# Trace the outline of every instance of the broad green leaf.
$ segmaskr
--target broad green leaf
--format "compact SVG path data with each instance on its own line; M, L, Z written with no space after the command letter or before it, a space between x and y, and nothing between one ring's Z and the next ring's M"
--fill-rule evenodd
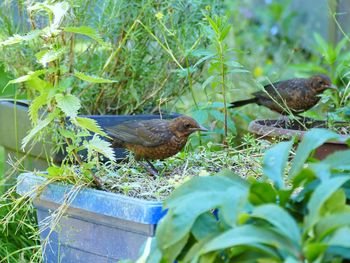
M270 183L262 182L256 182L251 185L249 192L249 200L252 204L257 205L259 205L269 203L276 203L276 199L277 195L276 194L276 190L272 187Z
M263 170L265 175L271 180L272 180L277 189L285 189L284 180L284 173L288 160L291 148L293 145L293 141L288 141L286 142L281 142L274 146L265 153L263 164Z
M346 211L348 212L337 213L326 216L320 219L315 226L315 232L316 238L320 241L327 235L331 234L333 232L337 229L344 226L349 226L350 228L350 211Z
M313 150L320 146L327 141L333 139L340 139L340 137L337 133L324 129L312 129L304 135L303 139L299 145L294 158L292 164L289 174L289 178L294 178L298 174L302 168L305 162Z
M328 156L323 160L322 159L322 164L330 165L329 166L330 168L335 169L339 169L350 170L350 150L346 150L344 151L338 151Z
M234 203L237 201L235 199L241 192L243 196L247 191L247 187L236 179L232 179L225 176L216 176L214 177L205 176L201 177L195 177L175 190L170 198L165 203L165 207L170 209L159 225L156 234L159 246L163 249L170 247L181 239L189 232L198 217L212 209L220 207L221 210L228 209L223 205L229 202ZM228 206L232 213L235 213L235 210L231 210L232 206ZM231 215L232 219L235 215Z
M58 59L64 54L65 50L64 48L60 48L62 49L55 50L49 49L45 50L41 50L41 51L35 54L36 57L39 63L40 63L44 66L42 67L46 67L48 63L54 61Z
M333 246L337 246L341 247L350 248L350 227L343 227L339 229L335 231L335 232L332 236L327 242L328 245Z
M210 235L205 237L204 237L199 240L198 241L198 242L194 244L186 254L185 258L184 258L183 262L196 262L196 260L194 260L199 253L199 252L205 244L211 240L214 236L215 235ZM207 262L206 260L205 262Z
M87 149L91 151L91 150L102 154L109 159L113 161L115 161L115 155L113 150L111 147L111 143L103 140L98 137L99 136L94 135L92 139L88 141L89 142L85 145Z
M118 81L108 79L100 78L101 77L90 76L80 72L75 72L74 75L75 76L80 79L88 82L95 83L113 83Z
M40 30L35 30L31 31L23 36L16 34L3 41L0 42L0 47L3 46L7 46L19 43L26 41L29 41L38 38L42 33L42 31Z
M285 238L277 233L266 227L263 228L261 227L250 225L244 225L229 230L218 236L214 238L206 244L200 252L200 254L205 254L209 252L214 251L230 248L237 246L242 246L255 247L262 248L258 245L266 245L277 248L278 250L286 252L287 251L292 255L298 253L294 249L290 247L289 240ZM271 250L268 250L267 253L271 253ZM277 254L274 255L278 258Z
M189 232L197 218L204 213L218 207L228 199L234 202L234 197L231 193L235 191L239 192L241 190L234 187L232 187L225 190L218 192L217 189L210 191L194 191L190 194L177 199L176 207L170 209L164 218L158 226L157 232L156 234L159 245L164 250L181 240Z
M167 261L165 262L175 262L177 257L185 246L189 238L189 234L188 234L184 236L184 237L169 248L166 249L162 251L163 258Z
M101 128L98 124L97 121L89 118L82 117L78 117L73 120L71 120L79 126L90 131L98 134L102 136L107 136L107 135Z
M33 99L29 106L29 116L31 120L34 124L36 124L38 120L39 110L40 110L42 106L46 105L48 102L48 93L44 92L46 93L43 93Z
M101 37L96 31L96 30L90 27L86 26L81 26L79 27L63 27L63 30L66 32L81 34L87 36L96 41L100 44L103 45L107 45L107 43L105 43Z
M283 209L277 205L273 204L265 204L267 205L262 205L255 208L252 213L252 217L257 217L265 220L277 228L277 231L283 234L287 237L293 242L297 249L300 249L301 237L300 230L296 222L290 214Z
M328 246L326 244L322 243L312 242L313 243L305 244L305 245L303 249L304 254L308 262L324 262L322 261L316 261L316 259L320 258L325 251L326 251Z
M32 78L37 77L45 73L47 71L45 70L39 70L32 72L32 71L27 74L15 79L9 81L4 88L4 91L8 85L13 84L25 82L32 79Z
M320 211L323 205L344 183L350 179L350 177L346 176L340 176L338 177L330 178L329 180L321 182L321 183L314 191L307 205L308 211L309 212L305 219L305 228L308 229L312 227L317 223L320 218Z
M222 230L220 226L219 227L219 222L212 213L204 213L198 217L194 223L192 228L191 231L194 237L198 240L200 240L214 234L218 234L222 232Z
M49 114L45 119L41 120L40 119L37 123L23 139L22 142L22 147L23 151L24 149L29 142L29 141L33 139L35 135L36 135L41 131L49 124L52 122L55 117L55 114L51 113L53 114Z
M56 94L55 98L57 103L57 106L64 112L66 116L74 118L75 117L76 117L81 106L79 98L76 97L76 96L69 94L64 95L62 94Z

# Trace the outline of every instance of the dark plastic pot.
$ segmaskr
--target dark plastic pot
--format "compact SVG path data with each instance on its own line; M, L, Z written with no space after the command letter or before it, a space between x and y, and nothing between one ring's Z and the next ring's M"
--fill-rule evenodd
M252 133L264 138L270 138L289 139L295 136L297 136L299 140L302 138L306 131L296 125L295 129L288 128L287 119L280 119L276 120L255 120L250 123L247 129ZM314 157L320 160L322 160L334 152L349 149L349 148L345 142L334 141L325 143L316 149ZM321 121L314 121L305 124L309 130L311 128L322 127L327 127L325 122ZM338 122L336 124L345 124L347 123ZM345 138L349 137L344 135L344 139Z
M160 202L137 199L118 194L91 189L83 189L78 192L69 206L64 216L61 217L58 224L49 235L51 229L43 226L48 223L47 218L54 211L66 200L67 194L73 186L55 183L47 185L38 197L36 193L32 195L34 205L37 209L37 217L42 241L49 237L43 253L45 263L63 262L68 263L106 263L129 259L137 259L146 240L154 236L156 225L165 213L162 209L162 203ZM31 173L25 173L18 176L17 192L21 195L31 192L46 181L42 178Z
M15 103L13 100L0 100L0 146L3 146L5 150L5 155L15 160L20 158L26 156L23 160L22 166L27 170L45 170L47 167L47 157L50 153L52 145L48 139L45 144L40 143L36 144L33 148L27 146L24 153L21 149L22 140L31 128L31 123L28 114L28 104L24 101ZM116 125L128 120L134 120L157 119L161 117L158 115L89 115L80 117L88 117L97 121L102 128ZM117 159L121 159L125 158L127 154L125 150L121 149L115 149L115 155ZM53 155L53 161L59 164L62 161L64 153ZM181 116L178 114L172 114L168 115L164 115L163 118L169 119ZM7 166L5 171L11 167Z

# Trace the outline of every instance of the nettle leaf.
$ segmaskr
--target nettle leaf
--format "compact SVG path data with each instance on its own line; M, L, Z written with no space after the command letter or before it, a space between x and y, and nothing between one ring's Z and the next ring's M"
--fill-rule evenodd
M6 85L4 88L4 91L9 85L19 83L26 82L45 73L47 71L45 70L38 70L36 71L32 71L28 72L28 74L22 76L16 79L10 80Z
M33 99L29 106L29 116L32 122L35 124L37 123L38 119L39 112L40 108L48 103L48 93L43 93Z
M74 118L75 117L76 117L81 106L80 101L80 99L73 95L69 94L64 95L60 94L57 94L55 97L57 104L58 107L64 112L66 116Z
M277 205L271 204L265 204L267 205L262 205L255 208L252 213L252 217L255 217L263 219L270 223L275 227L276 227L278 232L283 234L287 237L293 242L296 247L296 249L300 249L301 235L300 230L296 222L290 214L283 209Z
M97 152L102 154L109 159L113 161L115 161L115 155L113 150L111 147L111 143L103 140L98 136L96 135L94 135L92 139L88 141L85 145L88 150Z
M96 41L100 44L103 45L108 45L103 40L96 30L90 27L86 26L81 26L79 27L63 27L63 30L66 32L74 33L83 35L87 36Z
M268 150L265 154L263 164L263 169L264 173L268 178L272 180L277 189L285 189L284 180L284 173L288 160L291 148L293 145L293 141L289 141L287 142L283 142L279 143Z
M45 67L46 67L48 63L54 61L58 59L64 54L65 50L66 49L63 48L55 50L48 49L50 50L42 50L34 55L36 56L36 57L39 63L40 63Z
M323 181L320 184L314 191L307 205L308 210L308 214L305 219L305 228L308 229L314 226L320 218L321 209L325 202L347 181L350 180L350 177L346 176L340 176L338 177L330 178L329 180Z
M299 145L292 163L292 165L289 173L289 177L292 178L296 176L300 172L303 167L305 162L313 150L317 148L327 141L333 139L338 139L342 138L336 133L329 130L323 129L312 129L304 135L303 139Z
M118 82L115 80L106 79L102 78L93 76L90 76L80 72L75 72L74 75L75 76L80 79L88 82L95 83L113 83Z
M64 1L60 2L58 2L54 4L47 4L46 2L42 3L37 3L33 5L28 8L30 11L39 11L44 10L48 13L52 15L53 15L53 19L51 22L51 29L53 30L59 27L68 11L70 7L68 2Z
M3 41L0 42L0 46L7 46L23 42L32 40L38 38L42 33L42 31L40 30L35 30L31 31L23 36L16 34Z
M34 128L30 130L30 132L23 138L22 143L22 148L24 151L24 149L29 142L30 141L41 131L48 125L51 123L56 116L56 114L54 113L50 113L45 119L41 120L40 119L34 127Z
M90 131L98 134L102 136L107 136L107 135L101 128L98 124L97 121L89 118L82 117L78 117L73 120L74 124L75 123L79 126Z

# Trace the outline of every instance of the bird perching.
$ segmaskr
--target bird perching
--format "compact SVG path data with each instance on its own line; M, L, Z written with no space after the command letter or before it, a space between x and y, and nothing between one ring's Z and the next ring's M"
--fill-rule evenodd
M207 129L198 124L194 119L187 116L181 116L171 120L160 119L144 120L139 121L139 120L126 121L118 125L106 128L108 135L113 139L112 146L114 148L124 148L134 153L136 161L144 160L148 163L150 167L146 166L144 163L140 162L152 175L156 175L159 173L156 169L150 162L150 160L161 160L174 155L183 149L186 144L188 137L193 133L197 131L207 131Z
M306 79L307 78L298 78L281 81L264 86L264 90L252 93L253 98L234 102L232 102L229 108L239 107L247 104L254 103L268 108L283 115L287 115L291 113L297 115L308 110L314 106L319 102L321 93L328 89L337 89L331 82L330 78L327 75L319 74Z

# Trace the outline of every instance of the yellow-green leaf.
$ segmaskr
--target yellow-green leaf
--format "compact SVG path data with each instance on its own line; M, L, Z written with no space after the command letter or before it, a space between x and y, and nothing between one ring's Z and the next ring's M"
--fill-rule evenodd
M58 107L64 112L66 116L71 117L76 117L81 106L80 101L80 99L73 95L69 94L65 95L59 94L58 93L55 97L57 104Z
M85 81L95 83L113 83L118 81L107 79L106 79L94 76L87 75L83 73L79 72L75 72L74 75L78 78Z
M75 123L81 127L90 131L101 135L102 136L107 136L106 134L101 128L95 120L88 118L82 117L78 117L76 118L75 119Z

